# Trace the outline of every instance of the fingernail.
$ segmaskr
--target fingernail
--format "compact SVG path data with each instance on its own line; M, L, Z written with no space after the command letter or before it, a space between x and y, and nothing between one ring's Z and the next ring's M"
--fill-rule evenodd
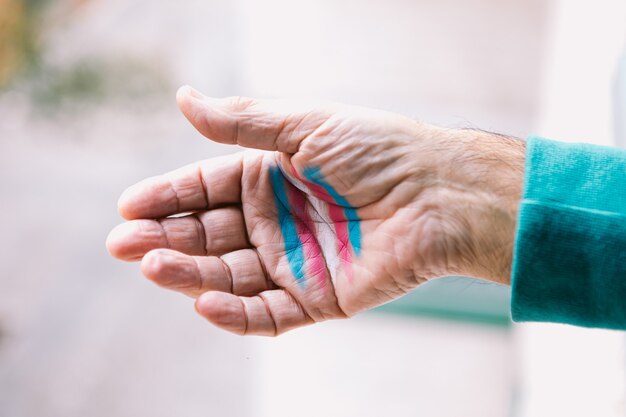
M185 96L188 96L196 99L197 100L203 100L205 97L202 93L188 85L182 85L184 86L180 87L176 93L176 97L179 99Z
M203 99L205 96L201 93L192 87L187 85L186 88L189 95L197 99Z

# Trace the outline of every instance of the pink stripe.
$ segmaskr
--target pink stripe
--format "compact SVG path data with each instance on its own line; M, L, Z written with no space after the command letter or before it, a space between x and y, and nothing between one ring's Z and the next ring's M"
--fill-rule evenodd
M333 204L329 204L328 207L329 216L334 225L336 234L338 239L337 242L337 247L338 255L341 260L345 270L348 282L352 283L352 256L350 248L348 225L348 222L345 220L343 208Z
M350 247L348 224L343 208L333 203L333 199L326 191L323 187L308 181L300 177L293 166L291 166L291 172L294 177L309 187L315 196L327 202L328 202L328 210L329 216L333 224L337 238L337 247L338 255L345 270L348 282L352 282L353 275L352 264L352 255Z
M319 244L313 232L314 228L314 224L306 207L306 200L303 193L294 186L288 183L288 188L289 198L296 215L295 223L297 233L302 243L304 252L308 265L308 269L311 276L317 276L322 288L326 287L326 267L324 258Z
M331 203L335 200L328 194L324 188L317 184L310 182L304 178L300 177L293 166L291 166L291 172L294 177L301 182L307 186L313 193L317 197L327 202Z

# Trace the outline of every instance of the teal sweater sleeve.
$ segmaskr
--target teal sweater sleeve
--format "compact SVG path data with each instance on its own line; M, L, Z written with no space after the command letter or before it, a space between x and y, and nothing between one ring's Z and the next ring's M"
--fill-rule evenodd
M528 140L527 147L524 190L519 210L512 273L512 318L516 321L560 322L581 326L626 329L626 150L585 144L568 144L535 137Z

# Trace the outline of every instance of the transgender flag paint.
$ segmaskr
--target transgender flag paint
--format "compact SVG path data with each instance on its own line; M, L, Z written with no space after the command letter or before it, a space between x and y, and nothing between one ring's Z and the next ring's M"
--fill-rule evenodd
M277 167L272 167L270 171L270 179L273 189L278 218L284 243L286 257L291 271L301 288L305 288L311 279L316 279L320 287L325 287L327 280L326 264L317 235L316 221L311 217L312 211L308 204L304 193L289 182Z
M315 242L315 247L320 249L325 259L333 279L343 270L350 283L353 277L353 256L360 256L361 245L360 221L354 208L325 181L318 167L304 169L305 180L292 168L289 178L299 190L293 190L291 205L296 215L306 227L299 228L298 236L304 247L313 246L304 242ZM312 254L307 254L306 259L311 260L309 268L316 272L320 276L319 268L323 268L323 258L315 253L315 248L310 247ZM312 194L321 200L311 199L307 202L304 195L300 190Z

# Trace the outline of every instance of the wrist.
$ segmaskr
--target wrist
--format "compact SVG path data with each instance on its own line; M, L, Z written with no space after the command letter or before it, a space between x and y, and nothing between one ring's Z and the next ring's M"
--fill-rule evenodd
M457 163L458 168L451 175L452 180L464 185L471 192L464 194L466 210L465 219L472 229L472 251L464 273L470 275L509 285L517 222L518 207L522 196L525 156L525 142L515 138L492 133L467 129L460 129L455 131L459 144L457 149L462 155L456 154L461 163Z
M518 208L523 186L525 154L525 141L481 131L466 129L446 129L422 125L421 139L416 142L418 147L416 157L425 165L432 164L427 170L433 173L436 180L431 179L426 192L421 193L422 198L432 210L439 224L439 237L435 238L433 246L440 252L435 258L441 260L437 268L438 275L461 275L477 277L504 284L510 283L510 277Z

